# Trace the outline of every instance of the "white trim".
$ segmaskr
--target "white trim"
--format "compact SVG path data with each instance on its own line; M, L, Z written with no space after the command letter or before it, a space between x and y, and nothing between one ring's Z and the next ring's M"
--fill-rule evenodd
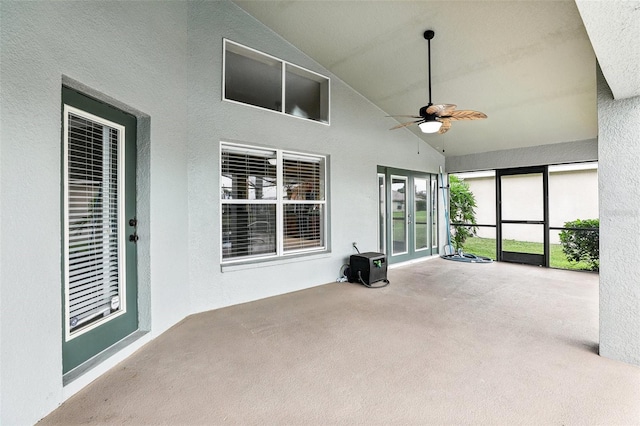
M413 183L412 188L412 195L413 201L412 205L413 215L413 229L414 245L413 249L414 253L419 253L427 250L431 251L432 250L430 238L431 228L429 209L429 205L431 186L431 177L429 174L425 176L413 176L412 179ZM423 180L425 183L426 200L425 201L425 212L426 242L427 246L418 248L417 245L418 236L417 231L418 231L417 222L417 212L416 205L417 201L416 194L416 180Z
M386 234L387 236L386 227L387 216L386 185L386 177L385 173L377 173L378 194L378 210L383 209L377 213L382 213L382 217L378 219L382 221L382 223L378 223L377 229L378 239L378 244L379 248L382 248L382 252L386 254L387 250L386 241ZM382 189L380 189L380 178L382 178ZM380 235L380 230L383 229L382 235Z
M276 250L276 257L281 257L284 253L284 239L281 235L284 228L284 209L279 207L281 204L276 208L276 239L277 243ZM284 176L282 164L283 164L283 151L277 151L277 162L276 166L277 174L277 200L281 203L284 198Z
M220 203L224 204L247 204L248 200L251 204L277 204L277 200L273 199L224 199L224 202L222 203L222 198Z
M63 167L64 173L63 180L64 248L64 326L65 342L69 341L114 319L126 313L126 268L125 244L124 195L124 173L125 159L124 155L125 127L77 108L65 104L63 110ZM74 114L102 125L113 128L118 130L118 140L117 144L118 154L118 209L117 213L118 227L117 247L118 253L118 281L120 301L120 307L118 311L77 330L72 333L69 330L70 315L69 302L69 261L68 257L69 251L69 166L68 162L69 146L68 134L69 130L69 113Z
M440 206L438 194L439 193L438 182L438 174L430 174L429 207L430 230L431 242L430 240L432 254L434 250L439 253L439 240ZM435 200L435 211L432 209ZM432 187L435 183L435 188ZM435 245L433 242L435 239ZM435 233L434 230L434 225L435 227Z
M391 256L397 256L404 255L409 253L409 241L408 237L409 235L408 216L409 198L407 192L409 185L409 176L395 175L390 175L391 193L391 232L392 236L391 251ZM397 178L405 181L405 207L404 211L405 213L404 219L405 227L405 242L406 250L402 252L394 253L393 236L393 215L394 211L393 188L393 178Z
M325 250L325 251L312 254L308 253L300 254L296 256L286 256L275 258L271 258L268 262L252 259L252 261L238 262L221 264L220 269L222 273L226 273L251 269L261 269L267 267L277 266L285 264L296 263L302 258L306 261L310 261L322 259L327 259L331 257L331 254Z

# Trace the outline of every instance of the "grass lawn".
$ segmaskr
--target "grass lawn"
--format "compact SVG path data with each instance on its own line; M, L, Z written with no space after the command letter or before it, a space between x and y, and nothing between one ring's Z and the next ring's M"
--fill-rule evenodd
M475 254L475 255L488 257L495 260L496 258L496 240L494 239L473 237L466 240L463 248L464 252ZM561 244L550 244L550 266L554 268L577 270L589 270L589 265L584 262L572 262L568 261L562 250ZM510 251L541 254L543 253L541 243L526 242L510 240L505 240L503 243L504 248Z

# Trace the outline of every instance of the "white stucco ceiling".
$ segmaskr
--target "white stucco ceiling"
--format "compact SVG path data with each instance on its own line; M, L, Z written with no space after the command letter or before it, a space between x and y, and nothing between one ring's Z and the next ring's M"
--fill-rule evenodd
M234 0L238 5L340 78L380 108L380 118L391 127L398 122L384 115L414 114L428 102L427 75L427 44L422 35L427 28L437 32L432 42L432 90L434 103L454 103L461 109L479 110L487 114L489 119L472 122L454 122L450 131L444 135L422 134L416 126L393 131L412 131L436 149L446 149L445 155L459 155L595 138L597 133L596 90L596 57L574 0L556 1L337 1Z

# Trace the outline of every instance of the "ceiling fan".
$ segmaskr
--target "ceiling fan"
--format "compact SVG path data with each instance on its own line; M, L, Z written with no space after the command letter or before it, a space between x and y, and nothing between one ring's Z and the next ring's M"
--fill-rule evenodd
M450 129L452 121L461 120L475 120L487 118L485 113L469 110L455 110L456 105L450 104L441 104L433 105L431 98L431 70L430 41L434 38L435 32L431 30L424 31L424 37L428 42L428 63L429 79L428 83L429 95L429 101L428 105L421 107L419 111L418 115L397 115L389 117L403 117L417 119L394 126L390 130L406 127L417 123L423 133L445 133Z

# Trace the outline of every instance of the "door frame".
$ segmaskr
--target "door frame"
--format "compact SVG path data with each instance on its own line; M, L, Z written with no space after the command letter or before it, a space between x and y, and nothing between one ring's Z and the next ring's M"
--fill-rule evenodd
M549 230L549 201L548 178L548 166L539 166L525 167L502 169L497 169L495 174L496 196L496 255L499 261L528 264L547 267L549 266L550 249ZM502 191L501 178L504 176L511 176L533 174L542 173L543 207L543 220L503 220L502 215ZM509 252L503 251L502 238L503 233L502 226L505 224L518 224L543 225L543 255L538 254Z
M124 190L123 201L123 216L119 225L124 236L122 240L121 254L125 259L124 284L126 291L124 312L101 324L70 336L67 331L69 322L67 317L66 298L66 236L63 239L62 256L62 348L63 373L65 377L113 345L132 335L139 329L138 282L137 247L136 242L128 239L129 234L135 234L136 226L128 223L130 218L137 218L137 117L132 114L86 94L82 91L63 84L62 89L62 118L64 124L65 116L65 105L81 110L88 116L94 116L125 127L123 146L125 162L123 166ZM66 162L63 156L61 170L63 183L67 172L64 166ZM61 216L62 228L66 235L66 221L64 209ZM67 190L63 187L61 192L62 206L66 205L65 195ZM62 129L63 153L64 157L65 126Z

